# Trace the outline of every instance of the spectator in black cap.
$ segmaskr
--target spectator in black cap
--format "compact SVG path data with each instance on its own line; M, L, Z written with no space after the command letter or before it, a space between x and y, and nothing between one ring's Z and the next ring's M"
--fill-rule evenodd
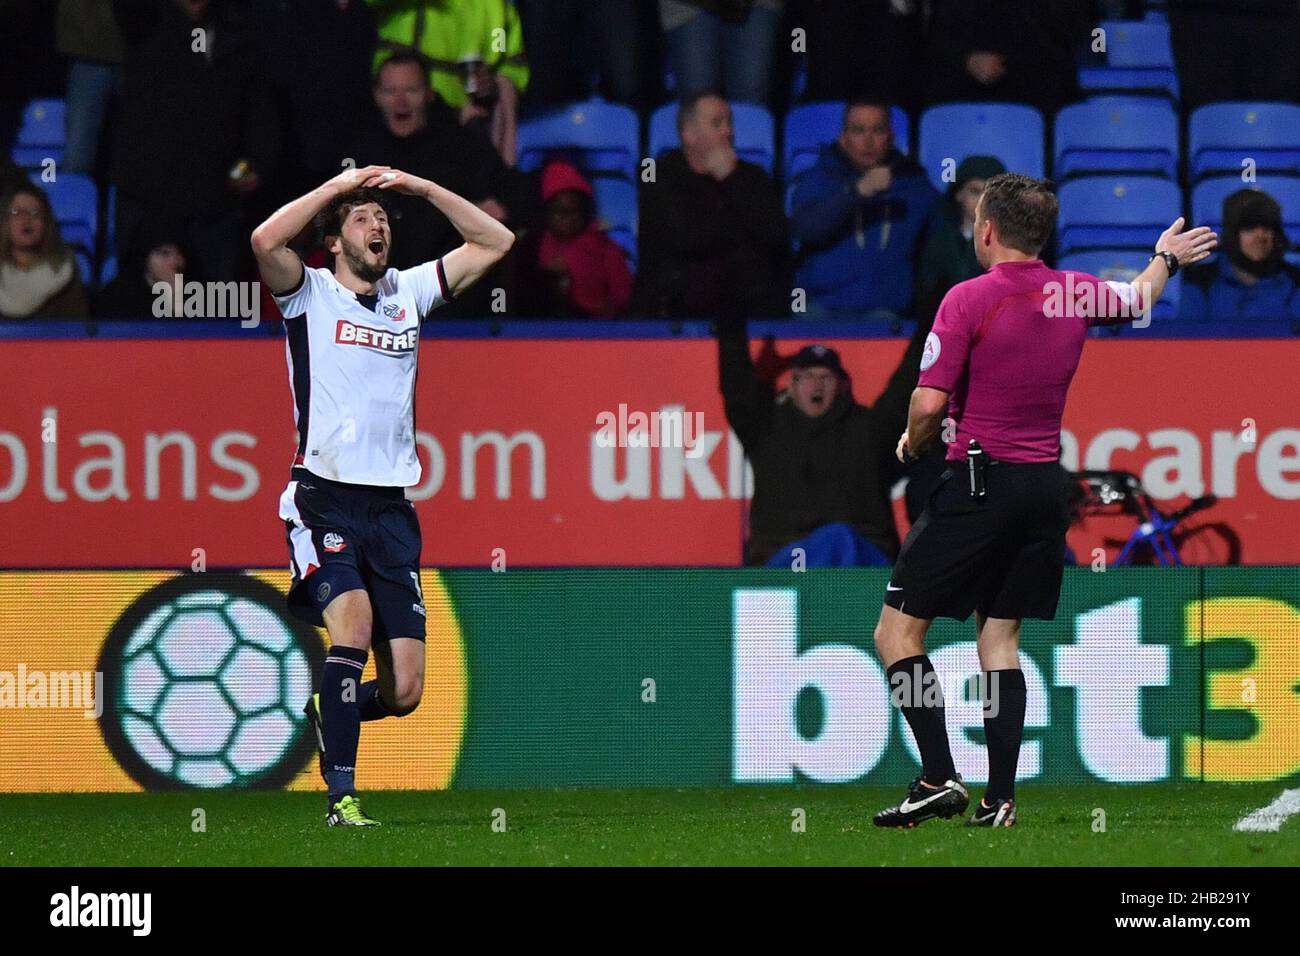
M1283 259L1290 245L1284 231L1281 207L1273 197L1261 190L1241 189L1228 196L1223 205L1223 253L1214 261L1186 269L1179 313L1179 319L1300 319L1300 270Z
M807 346L786 362L778 358L768 344L757 366L751 358L745 321L729 315L718 322L720 385L728 421L742 443L755 475L744 564L792 567L794 547L803 547L805 566L892 563L900 545L889 492L902 473L892 452L905 417L919 357L920 340L915 339L879 399L871 406L861 404L853 397L851 380L835 350L822 345ZM788 388L778 394L775 379L787 366L793 373Z

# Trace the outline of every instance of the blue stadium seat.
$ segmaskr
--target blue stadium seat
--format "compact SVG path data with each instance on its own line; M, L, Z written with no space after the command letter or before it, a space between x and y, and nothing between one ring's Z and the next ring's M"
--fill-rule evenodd
M74 250L74 256L76 261L83 285L88 289L95 289L94 274L94 269L89 256L84 250L78 248Z
M1167 24L1156 22L1109 20L1100 22L1099 27L1105 31L1107 64L1112 67L1127 69L1159 69L1176 70L1170 39L1170 29Z
M28 168L38 168L46 158L51 158L61 164L66 143L65 120L65 104L63 99L33 99L26 106L11 155L17 165Z
M98 221L98 195L94 182L86 175L71 173L60 173L54 182L42 184L47 192L64 242L70 245L76 245L92 251L96 248L96 233Z
M763 106L747 103L731 103L735 148L739 158L758 165L771 175L775 165L775 124L771 113ZM676 125L678 103L669 103L656 109L651 115L648 134L648 155L657 158L662 152L680 146Z
M919 129L919 161L936 188L944 191L952 180L944 181L945 170L971 155L990 155L1000 159L1009 171L1041 178L1044 174L1044 120L1038 110L1027 105L1003 103L956 103L931 107L922 114Z
M1191 113L1188 130L1188 170L1191 183L1215 172L1241 172L1243 160L1252 159L1258 171L1300 174L1300 105L1268 102L1225 102L1202 106Z
M109 255L104 261L101 266L99 279L101 286L107 286L116 277L118 269L118 261L115 255Z
M1098 176L1075 179L1062 185L1059 190L1058 254L1062 256L1072 252L1090 249L1115 248L1151 249L1159 235L1181 214L1182 195L1178 187L1170 181L1151 177Z
M1144 250L1124 249L1100 249L1086 252L1079 252L1061 257L1058 263L1058 268L1084 272L1106 280L1130 282L1147 267L1150 253ZM1182 272L1178 272L1167 284L1165 292L1152 311L1152 320L1168 319L1176 316L1181 298Z
M110 184L107 191L106 221L105 225L106 235L106 249L111 250L116 249L116 202L117 194L115 185Z
M1247 188L1262 190L1276 199L1282 208L1283 227L1293 245L1300 245L1300 178L1278 176L1258 178L1255 183L1243 183L1239 176L1225 176L1206 179L1197 184L1192 191L1192 219L1194 225L1209 225L1217 231L1222 229L1222 209L1224 198L1239 190Z
M1098 54L1086 54L1089 58L1079 70L1080 87L1086 92L1123 90L1161 93L1177 101L1179 94L1178 80L1170 42L1170 31L1167 22L1102 21L1100 27L1105 30L1106 48L1106 65L1094 64L1090 61L1100 58Z
M826 101L795 106L786 115L783 126L783 175L786 182L791 183L802 173L813 166L822 147L838 138L843 126L844 102ZM910 154L910 126L907 112L898 106L891 106L890 113L896 146L903 154Z
M637 260L637 240L638 214L636 185L620 178L598 177L593 182L597 217L603 220L609 235L628 255L630 262L634 264Z
M518 163L521 170L531 172L541 167L546 159L554 157L569 159L589 176L620 175L632 182L636 178L640 152L639 122L636 113L629 107L594 98L540 114L522 122L518 130Z
M1055 121L1053 176L1061 181L1073 175L1107 173L1160 175L1170 179L1177 179L1179 155L1177 115L1168 101L1124 101L1117 98L1067 106L1058 113Z

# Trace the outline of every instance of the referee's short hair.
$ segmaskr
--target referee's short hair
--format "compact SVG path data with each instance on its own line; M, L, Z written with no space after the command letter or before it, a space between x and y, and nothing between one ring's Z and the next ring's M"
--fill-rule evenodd
M1001 243L1026 254L1037 255L1047 243L1055 224L1059 206L1052 181L1014 173L1001 173L988 179L982 197L982 211L984 218L996 224Z
M329 236L337 236L341 234L343 224L355 207L371 203L377 204L388 214L388 198L384 192L375 187L353 189L337 196L315 215L314 224L318 241L324 245Z

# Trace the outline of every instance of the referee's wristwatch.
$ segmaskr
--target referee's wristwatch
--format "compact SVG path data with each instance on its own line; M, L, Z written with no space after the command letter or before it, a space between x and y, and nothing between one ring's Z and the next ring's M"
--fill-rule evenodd
M1178 271L1180 267L1177 257L1172 253L1168 251L1158 251L1151 255L1148 262L1152 261L1158 257L1162 258L1167 268L1169 277L1173 277Z

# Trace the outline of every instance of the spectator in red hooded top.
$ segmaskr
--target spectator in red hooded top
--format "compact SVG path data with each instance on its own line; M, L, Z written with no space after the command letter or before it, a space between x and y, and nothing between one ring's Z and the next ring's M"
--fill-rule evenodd
M576 167L566 161L552 161L542 170L541 189L544 206L543 224L523 245L520 255L524 315L612 317L624 312L632 295L632 276L621 248L607 236L596 219L592 186Z

